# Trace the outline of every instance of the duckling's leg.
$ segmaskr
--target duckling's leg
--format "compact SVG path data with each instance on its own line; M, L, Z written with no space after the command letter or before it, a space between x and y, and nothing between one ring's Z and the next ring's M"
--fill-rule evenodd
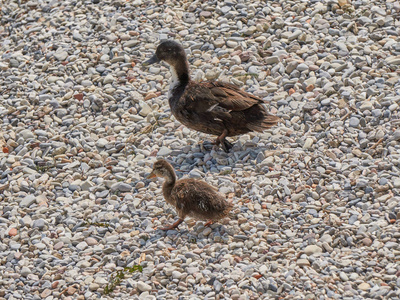
M171 225L166 226L160 229L163 230L171 230L176 228L180 224L185 220L181 218L179 218L176 222Z
M204 224L204 227L207 227L213 224L213 220L210 220Z
M229 150L234 146L224 138L227 136L229 130L225 129L224 130L220 136L218 137L217 138L215 144L218 146L220 143L222 148L225 152L229 152Z

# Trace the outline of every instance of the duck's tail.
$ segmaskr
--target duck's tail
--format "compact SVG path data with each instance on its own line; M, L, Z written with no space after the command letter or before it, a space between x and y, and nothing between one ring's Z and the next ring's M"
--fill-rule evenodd
M278 123L282 121L279 117L272 115L265 115L264 118L257 122L252 122L247 124L247 126L250 130L255 131L261 132L274 126Z

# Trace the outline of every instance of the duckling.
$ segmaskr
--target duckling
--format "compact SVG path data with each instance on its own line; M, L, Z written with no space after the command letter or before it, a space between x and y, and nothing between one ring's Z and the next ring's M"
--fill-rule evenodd
M162 159L154 163L152 173L146 178L163 177L165 181L162 188L164 197L167 202L175 207L179 218L176 222L160 229L165 230L170 230L175 228L184 221L186 216L201 220L209 220L205 225L209 225L214 221L222 219L227 216L230 211L233 207L232 203L227 201L224 195L220 194L217 189L203 181L194 179L183 179L177 180L175 172L171 164Z
M181 45L174 41L168 40L163 42L157 47L155 55L143 63L144 66L164 61L169 65L172 76L172 80L169 89L168 98L171 111L177 120L186 126L191 129L209 134L217 135L215 145L220 145L225 152L229 152L233 145L225 139L227 137L234 136L247 133L253 131L261 132L277 124L280 120L280 118L269 113L264 106L263 100L242 90L233 84L217 81L207 81L198 83L191 80L189 74L189 66L185 51Z

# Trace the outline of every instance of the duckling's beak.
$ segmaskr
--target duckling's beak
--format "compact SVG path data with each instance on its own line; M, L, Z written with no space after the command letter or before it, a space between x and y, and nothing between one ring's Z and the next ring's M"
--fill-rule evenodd
M143 66L147 66L152 64L160 62L160 61L156 55L153 56L148 60L142 63Z
M147 177L147 179L149 179L157 177L156 173L155 175L154 172L151 172Z

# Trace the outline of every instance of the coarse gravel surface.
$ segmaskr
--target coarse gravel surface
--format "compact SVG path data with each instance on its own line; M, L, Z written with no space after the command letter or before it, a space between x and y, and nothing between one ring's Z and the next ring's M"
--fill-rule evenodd
M180 299L400 299L400 37L400 2L391 0L263 1L189 1L99 0L91 1L3 0L0 9L0 299ZM229 81L264 99L270 111L284 121L265 133L253 133L230 139L236 144L230 154L211 147L213 137L187 129L172 117L167 100L170 72L165 64L143 67L140 63L152 55L160 40L173 39L181 42L188 54L192 77L196 80L215 79ZM173 163L179 177L200 178L217 187L236 205L229 218L207 228L202 221L187 219L177 230L163 231L156 229L176 219L175 211L163 199L160 180L145 180L158 156ZM144 271L128 274L108 296L104 292L118 270L140 264Z

